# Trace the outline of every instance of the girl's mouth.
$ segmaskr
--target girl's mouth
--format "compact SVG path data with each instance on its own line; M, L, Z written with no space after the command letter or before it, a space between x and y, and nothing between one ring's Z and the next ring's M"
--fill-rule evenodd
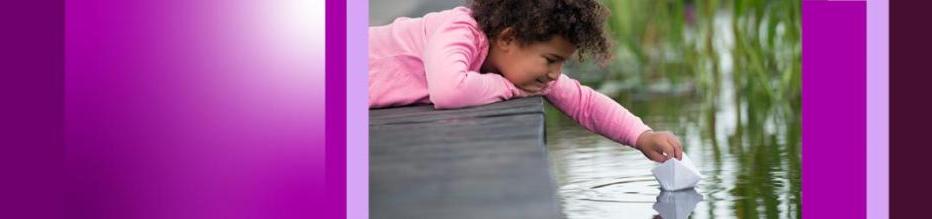
M547 84L539 80L536 80L532 85L534 91L537 92L541 91L547 88Z
M522 89L527 91L530 92L538 92L542 91L545 87L546 85L539 82L539 81L535 81L533 82L528 84L522 87Z
M540 87L546 87L548 85L549 81L545 80L537 79L536 82L542 86Z

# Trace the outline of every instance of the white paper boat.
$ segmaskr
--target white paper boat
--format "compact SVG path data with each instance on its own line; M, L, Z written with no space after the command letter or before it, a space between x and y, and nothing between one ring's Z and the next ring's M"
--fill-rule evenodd
M657 166L652 169L653 174L660 184L663 190L675 191L695 187L703 177L685 153L684 153L681 160L677 160L674 158L669 159L662 164Z
M695 189L685 189L687 190L671 191L662 191L657 197L656 201L653 206L653 209L657 211L663 219L686 219L696 207L698 203L704 199L702 195L698 193Z

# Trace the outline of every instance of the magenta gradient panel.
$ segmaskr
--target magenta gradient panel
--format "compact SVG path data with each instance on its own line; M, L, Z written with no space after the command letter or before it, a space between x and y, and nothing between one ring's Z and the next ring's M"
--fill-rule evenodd
M149 1L95 0L67 0L65 8L65 129L66 214L73 218L315 218L324 193L324 37L324 1L273 0L193 1L171 0Z

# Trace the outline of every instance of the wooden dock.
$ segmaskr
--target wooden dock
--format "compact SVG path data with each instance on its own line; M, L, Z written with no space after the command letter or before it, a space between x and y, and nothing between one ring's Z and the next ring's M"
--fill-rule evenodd
M551 175L544 139L543 98L531 97L465 109L451 110L435 110L430 106L417 106L386 109L370 110L370 185L370 218L562 218L554 180Z

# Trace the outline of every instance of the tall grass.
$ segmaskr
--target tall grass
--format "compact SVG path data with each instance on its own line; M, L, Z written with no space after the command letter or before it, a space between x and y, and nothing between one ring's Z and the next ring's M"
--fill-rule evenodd
M628 0L624 1L602 1L613 12L607 23L610 35L616 43L616 58L607 68L599 69L590 64L569 65L584 82L598 87L614 84L624 84L626 88L637 89L659 84L672 84L660 87L671 89L694 87L696 92L704 96L717 95L723 80L730 78L735 85L736 91L754 98L768 100L761 103L787 102L793 108L798 108L800 100L801 56L800 1L742 0L715 0L699 1L677 0Z

